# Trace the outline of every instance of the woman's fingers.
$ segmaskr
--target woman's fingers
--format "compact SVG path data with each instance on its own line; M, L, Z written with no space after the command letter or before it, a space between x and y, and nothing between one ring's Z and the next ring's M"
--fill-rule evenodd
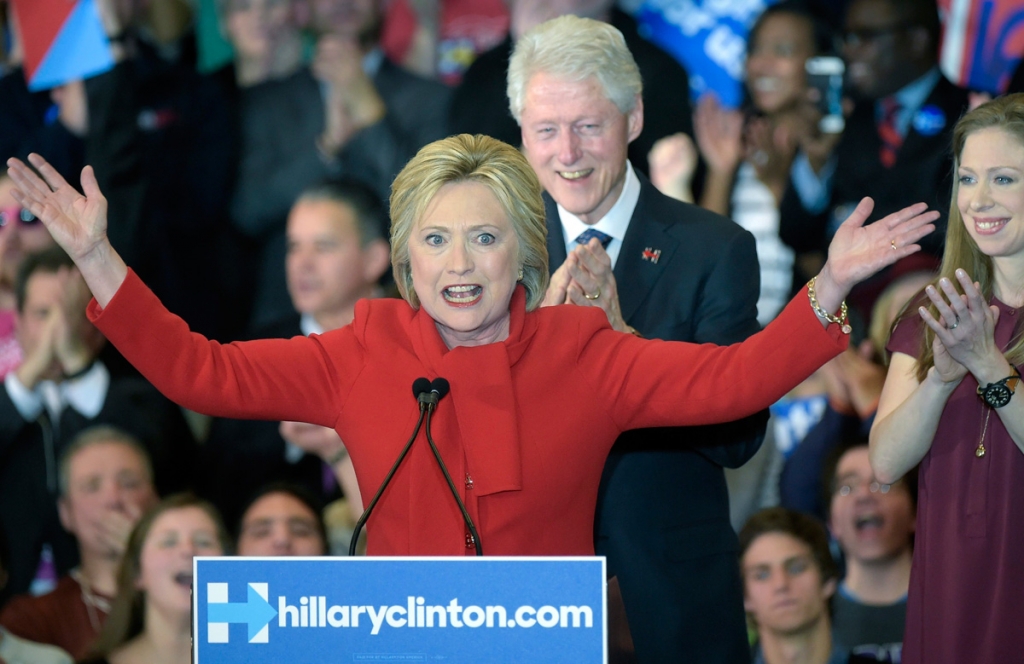
M85 196L90 199L97 199L102 196L94 170L92 166L87 165L83 169L81 175L81 183Z
M70 186L57 170L50 165L43 157L35 153L31 153L28 157L29 161L43 177L51 190L56 191Z
M874 207L874 201L869 197L863 197L854 210L841 225L853 228L863 226L870 215Z
M937 340L947 347L950 342L949 330L945 324L935 319L927 308L923 307L918 307L919 314L924 322L934 331Z
M934 286L930 285L925 289L927 295L946 324L943 329L948 330L956 327L960 319L959 315L954 311L946 300ZM959 300L959 297L954 292L952 299Z
M927 212L927 204L920 202L904 208L885 217L881 221L887 229L892 230L903 224L916 218L924 214L934 214L934 218L938 217L938 211Z
M8 162L8 174L26 200L34 202L42 203L51 192L49 188L29 167L19 160L11 158Z

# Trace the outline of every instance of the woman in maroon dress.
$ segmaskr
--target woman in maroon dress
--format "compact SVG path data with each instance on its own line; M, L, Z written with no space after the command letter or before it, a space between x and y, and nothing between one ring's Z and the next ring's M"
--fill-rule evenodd
M1024 651L1023 609L1019 597L1024 585L1024 400L1018 371L1024 362L1024 154L1024 93L995 99L964 115L954 131L955 182L944 257L938 282L925 288L930 307L908 312L894 330L888 346L893 355L871 436L871 460L878 482L892 483L920 462L917 532L909 593L903 664L1019 661Z

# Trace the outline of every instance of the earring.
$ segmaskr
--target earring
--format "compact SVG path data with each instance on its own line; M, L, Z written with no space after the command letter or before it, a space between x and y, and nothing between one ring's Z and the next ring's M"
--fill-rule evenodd
M517 281L522 281L524 277L524 273L523 268L519 268L518 274Z

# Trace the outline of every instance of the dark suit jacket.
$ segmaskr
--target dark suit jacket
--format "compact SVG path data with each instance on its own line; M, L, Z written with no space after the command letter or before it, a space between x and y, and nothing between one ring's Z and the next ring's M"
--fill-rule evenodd
M647 154L658 139L679 132L693 136L688 77L684 68L666 52L640 36L635 19L615 8L610 23L622 32L626 43L638 66L644 83L644 128L641 134L629 147L628 158L641 171L647 173ZM506 90L508 65L513 45L510 37L493 49L480 55L466 72L452 99L449 120L449 133L486 134L515 146L521 143L520 128L510 113Z
M287 481L303 486L324 505L340 495L336 485L329 490L324 487L324 462L316 455L304 454L296 463L289 463L285 456L286 443L280 435L278 421L243 420L214 417L207 440L200 451L201 462L197 472L200 493L218 507L227 525L232 528L239 523L244 508L259 489L272 482ZM299 314L293 314L259 330L253 335L253 339L289 338L302 335Z
M386 202L393 178L424 144L444 137L450 91L445 85L413 75L385 59L372 79L388 110L384 118L353 136L333 162L327 164L314 145L324 126L324 108L319 84L306 69L284 79L266 82L241 91L241 157L231 214L236 229L260 245L262 271L257 285L252 330L294 312L284 279L285 223L289 210L302 190L329 176L348 176L367 182Z
M847 121L846 128L835 152L837 161L830 201L823 214L813 215L806 211L791 183L784 197L780 210L780 238L798 252L826 250L837 223L847 216L863 197L870 196L876 202L871 219L876 220L911 204L922 201L941 213L936 230L922 242L923 249L936 256L941 256L949 207L952 178L952 160L951 147L953 127L966 108L968 92L941 77L922 107L930 106L942 113L946 122L938 132L929 135L922 133L911 124L892 168L883 167L879 157L881 142L878 135L874 100L860 101ZM874 298L860 295L887 281L887 270L861 285L851 297L851 305L861 302L867 307Z
M10 557L8 563L9 583L0 596L0 606L10 596L28 591L44 544L51 545L58 574L65 575L78 561L78 548L73 538L60 525L57 508L59 462L63 452L77 434L94 425L113 425L137 437L149 453L153 464L157 491L163 496L190 487L195 460L195 441L180 409L157 392L153 386L140 378L112 377L102 408L95 418L88 418L69 407L64 408L57 421L52 421L45 409L35 421L25 421L18 412L5 389L0 386L0 527L7 535Z
M764 432L767 413L726 426L636 430L621 435L609 456L600 487L595 528L597 554L608 556L608 572L618 577L639 662L749 662L735 534L730 525L728 499L723 468L740 466L756 452ZM753 237L733 222L705 210L661 195L641 173L641 193L614 269L623 317L645 337L695 342L735 343L758 330L756 304L759 292L759 273ZM546 195L550 269L557 269L567 257L555 202ZM657 263L642 258L645 249L661 250Z

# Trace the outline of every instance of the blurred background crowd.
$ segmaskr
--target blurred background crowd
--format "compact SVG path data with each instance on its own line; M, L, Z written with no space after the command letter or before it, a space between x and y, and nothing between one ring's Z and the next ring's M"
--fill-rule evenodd
M115 63L105 72L44 90L30 89L23 66L26 50L15 14L25 0L0 2L0 158L42 154L72 183L89 163L109 201L109 234L117 251L168 306L195 330L220 341L320 333L350 324L360 298L397 296L390 273L388 198L391 180L421 146L453 133L486 133L518 146L523 140L506 98L506 71L515 40L547 19L570 13L606 21L620 30L643 75L643 131L628 147L628 162L663 193L731 218L754 236L760 277L757 321L767 324L822 263L830 237L863 195L875 199L875 219L920 200L948 215L952 182L951 131L962 112L990 96L1024 89L1024 75L1015 70L1024 42L1007 27L998 43L989 37L1024 13L1024 2L1004 2L979 23L980 2L912 0L805 0L718 2L690 0L94 0ZM84 318L89 292L40 222L19 206L0 166L0 549L0 662L65 662L107 658L128 662L187 662L191 555L342 555L363 504L344 445L333 430L302 423L212 419L181 411L136 374ZM885 382L889 331L907 302L932 280L942 254L942 229L916 254L858 288L849 301L854 343L772 409L765 439L750 462L725 472L754 655L759 661L782 662L793 611L780 618L765 583L778 560L792 579L802 633L828 658L841 651L870 661L899 662L914 539L917 490L914 473L891 485L877 482L868 459L867 439ZM824 130L805 63L819 57L839 58L845 66L842 131Z

